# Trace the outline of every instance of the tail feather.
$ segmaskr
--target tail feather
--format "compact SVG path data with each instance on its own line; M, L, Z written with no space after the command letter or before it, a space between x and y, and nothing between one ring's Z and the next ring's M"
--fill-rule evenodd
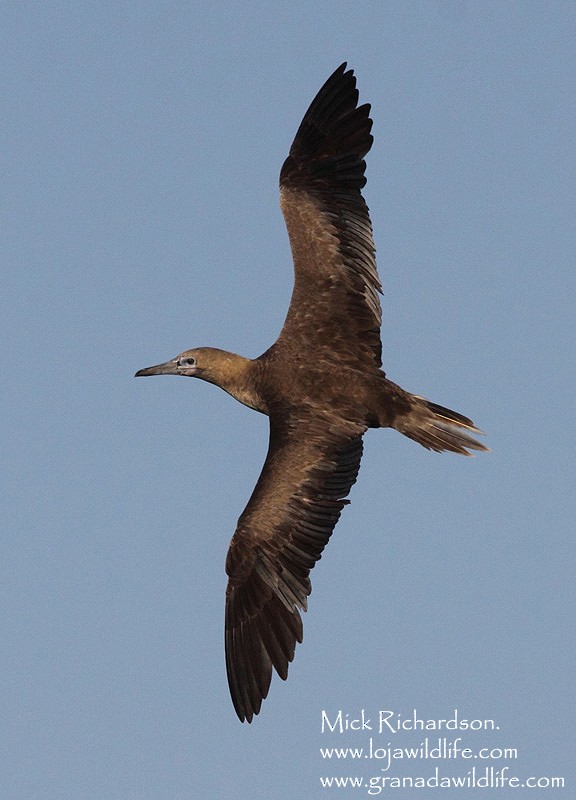
M407 413L399 415L394 422L393 427L400 432L427 448L438 452L449 451L468 456L473 455L469 450L486 451L490 450L470 434L484 434L470 419L458 413L412 394L411 408Z

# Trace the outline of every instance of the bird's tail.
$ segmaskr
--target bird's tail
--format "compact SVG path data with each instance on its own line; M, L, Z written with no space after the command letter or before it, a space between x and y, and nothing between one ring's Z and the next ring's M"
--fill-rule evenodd
M471 433L478 434L483 433L470 419L456 412L436 404L416 395L410 395L410 410L398 415L393 422L393 427L400 432L427 448L438 452L449 451L465 455L473 455L468 450L489 451L487 447L472 436Z

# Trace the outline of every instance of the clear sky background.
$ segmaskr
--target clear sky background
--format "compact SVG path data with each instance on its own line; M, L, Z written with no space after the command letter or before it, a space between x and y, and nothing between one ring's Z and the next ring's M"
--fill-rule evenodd
M518 759L474 762L477 769L509 767L509 776L565 776L568 789L525 791L528 797L570 796L574 786L575 254L575 4L568 2L212 2L5 2L0 13L2 122L1 378L2 468L0 795L1 800L181 800L237 797L255 800L368 796L367 789L322 789L320 776L430 775L437 764L444 774L466 775L472 761L394 763L387 774L376 760L330 762L320 757L319 746L366 746L368 733L320 734L321 711L376 717L380 709L432 718L493 718L501 730L487 733L452 732L466 747L516 747ZM373 103L375 145L368 158L366 198L371 210L383 286L384 365L389 376L410 390L470 415L485 432L493 452L472 459L433 454L391 431L369 431L360 477L322 560L315 569L305 635L285 684L277 679L252 726L239 724L229 699L223 657L224 564L228 543L260 470L267 446L267 421L208 384L172 378L133 380L133 372L193 346L214 345L256 357L276 338L292 291L292 264L277 195L278 174L302 115L324 80L345 59L356 69L362 102ZM416 798L521 797L524 790L420 790L399 792ZM379 746L419 744L424 733L376 734Z

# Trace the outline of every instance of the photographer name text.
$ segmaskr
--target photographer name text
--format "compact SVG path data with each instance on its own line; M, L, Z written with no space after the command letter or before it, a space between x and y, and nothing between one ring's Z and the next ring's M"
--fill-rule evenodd
M407 715L391 710L380 710L374 715L368 716L364 708L354 714L346 713L342 709L329 713L322 709L321 726L321 733L343 733L351 731L370 731L379 734L400 733L404 731L489 731L500 730L494 719L470 719L462 717L456 708L445 718L432 719L419 715L417 709L413 709Z

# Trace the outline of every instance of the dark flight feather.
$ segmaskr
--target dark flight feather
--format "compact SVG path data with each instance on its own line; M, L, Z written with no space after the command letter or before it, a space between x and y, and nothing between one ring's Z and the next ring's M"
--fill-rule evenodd
M309 572L320 557L345 504L345 498L357 477L362 451L363 425L333 425L330 434L325 423L315 417L301 419L292 427L283 416L279 418L272 417L269 451L254 493L241 517L228 554L226 569L229 576L226 606L226 663L232 698L239 717L250 721L267 695L273 667L284 680L297 643L302 641L302 623L299 611L305 611L311 589Z
M358 97L355 75L343 64L332 75L314 99L299 128L280 175L281 206L288 230L295 268L295 284L288 314L277 344L302 351L313 350L331 361L369 367L381 367L381 346L380 337L381 309L378 295L381 291L376 265L372 229L367 206L360 192L366 181L364 157L372 145L370 105L357 106Z

